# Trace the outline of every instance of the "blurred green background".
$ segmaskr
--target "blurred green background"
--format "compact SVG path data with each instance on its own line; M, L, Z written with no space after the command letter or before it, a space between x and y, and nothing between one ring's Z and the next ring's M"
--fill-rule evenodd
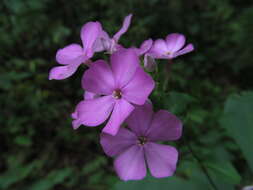
M129 189L138 190L142 188L146 190L166 189L179 190L196 190L213 189L203 171L204 166L218 190L242 189L243 186L253 184L253 92L253 0L121 0L114 0L0 0L0 123L0 190L98 190L111 189L120 190ZM130 29L119 41L127 47L135 45L139 46L141 42L149 38L164 38L168 33L177 32L186 34L188 42L195 44L195 51L175 60L168 85L164 79L165 75L164 70L165 62L160 61L158 71L154 76L157 82L156 89L151 97L156 109L167 109L174 113L184 121L184 131L183 138L172 144L180 150L180 158L177 171L174 177L157 180L149 177L140 182L120 182L113 170L112 159L105 156L99 144L99 134L102 127L92 128L82 127L76 131L72 129L70 115L82 97L83 92L79 83L85 67L80 68L76 74L67 80L59 81L48 81L48 70L57 65L55 61L56 50L72 43L80 42L79 32L82 25L89 20L99 20L112 36L120 27L123 19L129 12L134 14ZM195 158L189 148L189 144L194 152Z

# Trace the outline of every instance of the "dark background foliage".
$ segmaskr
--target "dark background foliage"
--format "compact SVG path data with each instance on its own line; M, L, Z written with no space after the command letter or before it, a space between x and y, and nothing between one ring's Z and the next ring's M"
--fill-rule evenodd
M0 5L0 132L0 189L7 190L60 190L71 189L75 190L130 189L192 189L196 190L213 189L203 171L204 167L217 188L222 190L239 189L253 183L253 153L252 149L253 137L253 92L252 62L253 48L253 2L249 0L193 0L189 1L179 0L75 0L1 0ZM91 20L99 20L111 35L118 30L124 17L130 13L135 14L130 28L120 41L126 46L138 46L143 41L150 37L154 39L165 37L168 33L177 32L185 34L188 41L194 43L196 51L175 60L170 74L164 72L165 62L161 61L157 73L153 74L157 82L156 89L151 98L156 109L167 109L179 116L184 122L184 133L182 139L173 144L180 150L180 158L176 175L171 178L156 180L149 177L141 182L120 182L112 169L112 159L106 157L99 144L99 136L101 127L93 128L82 127L75 131L71 128L71 115L75 106L82 98L83 92L80 85L80 80L85 67L80 68L76 74L67 80L59 81L48 81L48 71L56 65L55 54L58 49L75 42L80 42L79 31L84 23ZM169 74L171 79L167 82L164 78Z

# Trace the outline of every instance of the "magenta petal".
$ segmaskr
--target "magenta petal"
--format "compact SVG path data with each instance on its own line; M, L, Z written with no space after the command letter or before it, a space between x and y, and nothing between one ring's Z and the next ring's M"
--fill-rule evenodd
M134 110L127 119L126 122L128 127L138 136L145 136L148 129L151 123L153 114L152 105L151 103L147 101L144 105L140 106L136 106Z
M105 31L101 31L101 32L94 44L93 47L94 52L98 52L106 50L109 50L111 46L111 40L109 36Z
M82 80L82 88L86 90L93 93L107 95L112 94L113 90L115 89L114 78L110 67L106 62L102 60L99 60L91 64L90 68L84 73Z
M93 53L93 46L97 38L102 30L101 24L98 22L88 22L82 27L81 32L81 39L83 44L83 48L86 53L86 54L89 58L92 57Z
M171 34L169 34L166 38L166 40L168 52L173 53L177 51L183 47L185 43L185 39L184 35L175 33Z
M122 99L121 99L116 101L113 111L109 120L105 127L103 128L103 132L112 135L116 135L121 125L124 121L130 114L133 111L134 107L134 106L129 103L126 100Z
M130 15L126 16L123 22L123 26L122 27L113 37L113 39L117 42L121 36L123 34L127 31L131 22L132 14L128 14Z
M85 91L84 94L83 98L84 96L84 100L88 100L93 99L99 97L99 95L88 91Z
M176 169L176 166L178 158L178 154L177 150L173 147L172 146L159 144L153 143L148 143L144 145L145 157L152 176L159 178L171 176L173 175Z
M151 125L147 133L148 138L153 141L163 141L176 140L180 138L182 133L182 123L176 116L165 110L161 110L157 112L156 112L151 123Z
M49 75L49 80L55 79L56 80L60 80L65 79L69 77L74 74L77 69L82 62L78 63L75 63L64 66L60 66L54 67L50 70Z
M72 44L67 46L62 49L58 50L56 54L56 61L61 64L66 65L76 63L81 61L80 58L80 57L84 57L84 55L83 50L81 46L77 44Z
M140 48L135 48L135 50L138 56L139 55L140 56L144 54L148 51L149 51L152 46L153 42L153 40L151 39L147 39L149 40L145 40L141 45Z
M105 96L98 98L94 99L81 101L77 106L76 110L77 112L76 119L72 122L74 130L75 129L76 129L81 125L92 126L96 126L102 124L109 116L112 110L115 103L115 102L112 96Z
M194 48L193 44L188 44L186 47L181 50L180 50L173 54L173 58L174 58L181 55L188 53L194 50Z
M151 51L152 55L153 53L156 59L156 57L158 58L164 55L166 55L166 54L168 51L167 46L165 41L161 39L158 39L157 41L156 39L153 45L153 46L150 51Z
M122 96L126 99L132 103L139 105L143 105L154 88L155 84L155 83L150 75L143 71L143 69L139 67L140 68L137 68L136 72L132 79L122 90Z
M146 175L146 166L144 156L143 147L138 145L135 145L129 148L117 157L114 162L114 166L117 173L120 178L121 179L125 181L130 180L139 180L143 179Z
M138 66L139 68L139 60L137 55L134 50L130 49L121 49L116 52L112 54L111 59L112 70L113 72L116 84L117 87L120 88L127 84L131 79L135 73L137 68Z
M77 119L78 118L78 114L76 110L71 114L72 119Z
M118 132L117 135L113 136L105 133L101 133L100 142L102 146L104 151L107 155L112 157L115 156L129 148L131 146L137 143L137 136L129 130L125 128L121 127Z

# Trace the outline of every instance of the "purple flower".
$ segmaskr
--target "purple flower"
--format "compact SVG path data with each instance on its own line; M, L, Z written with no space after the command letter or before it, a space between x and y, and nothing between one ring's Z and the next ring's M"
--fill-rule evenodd
M155 64L155 60L153 59L173 59L179 56L190 52L194 50L193 44L189 44L187 45L183 48L184 45L186 40L184 35L176 33L174 33L168 35L165 40L161 39L155 40L152 47L149 52L147 52L146 56L144 59L144 64L146 68Z
M129 26L131 22L132 14L128 14L130 15L126 16L123 22L123 25L119 31L111 38L109 36L103 29L100 34L100 35L97 40L94 47L96 52L104 51L104 50L110 53L111 54L122 47L122 46L118 44L118 42L121 36L122 35L127 31Z
M71 44L57 51L56 57L56 61L60 64L65 65L63 66L58 66L51 69L49 75L49 80L55 79L58 80L66 79L72 75L82 63L85 63L88 59L92 57L94 53L94 43L101 32L102 28L99 22L88 22L82 27L81 32L81 38L83 46L82 48L79 44Z
M73 122L73 128L76 129L81 125L92 126L96 126L102 124L110 115L110 118L103 130L103 132L115 135L117 132L120 126L133 110L136 107L133 105L143 105L152 91L155 84L152 78L146 73L143 70L139 65L138 57L134 51L130 49L122 49L112 54L111 59L111 65L102 60L95 61L88 70L84 74L82 81L82 85L84 90L89 93L95 93L89 97L82 101L77 105L76 110L72 116L75 120ZM94 97L95 94L100 97Z
M114 164L115 169L119 177L123 180L138 180L143 179L146 175L146 163L152 175L157 178L172 176L175 171L178 158L178 151L173 147L168 145L158 144L155 142L160 141L176 140L180 138L182 131L182 123L176 116L164 110L161 110L156 113L153 113L151 104L148 102L142 106L138 106L131 114L126 121L128 128L121 127L117 135L113 136L103 133L102 132L100 142L105 152L108 156L115 157Z

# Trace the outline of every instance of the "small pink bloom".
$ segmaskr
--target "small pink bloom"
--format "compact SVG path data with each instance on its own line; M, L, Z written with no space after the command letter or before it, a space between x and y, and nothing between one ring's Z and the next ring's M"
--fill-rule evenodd
M67 46L62 49L58 50L56 56L56 61L60 64L64 65L65 66L61 66L53 67L50 71L49 76L49 80L55 79L58 80L66 79L72 75L82 63L85 63L88 59L92 57L94 53L94 48L93 50L94 43L101 32L102 28L99 22L88 22L82 27L81 32L81 38L83 46L82 48L79 44L72 44Z
M109 37L108 33L103 30L101 31L100 35L97 40L94 46L96 52L104 51L104 50L110 53L111 54L122 47L122 46L118 44L118 42L121 36L122 35L127 31L131 22L132 14L128 14L130 15L126 16L123 22L123 24L120 30L111 38Z
M147 52L146 57L144 60L144 63L145 67L150 67L155 64L155 60L153 59L173 59L179 56L190 52L194 50L193 44L187 44L184 48L185 42L185 36L181 34L175 33L168 35L165 40L161 39L155 40L151 49Z
M128 128L120 128L118 133L114 136L102 133L100 142L105 152L108 156L115 157L114 164L115 169L119 177L123 180L138 180L143 179L146 175L146 163L152 175L157 178L172 176L175 171L178 158L178 152L174 147L156 143L158 141L176 140L180 138L182 133L182 123L177 117L165 110L161 110L156 113L153 113L151 104L147 102L142 106L137 106L126 121Z
M77 105L76 110L73 115L73 125L74 129L78 128L81 124L88 126L97 126L101 124L109 117L110 118L103 130L103 132L114 135L116 134L120 126L133 110L135 105L143 105L152 91L155 84L152 78L146 73L143 70L139 65L139 59L135 52L131 49L122 49L112 54L111 59L111 66L101 59L93 63L90 67L84 74L82 81L83 90L89 91L87 97Z

